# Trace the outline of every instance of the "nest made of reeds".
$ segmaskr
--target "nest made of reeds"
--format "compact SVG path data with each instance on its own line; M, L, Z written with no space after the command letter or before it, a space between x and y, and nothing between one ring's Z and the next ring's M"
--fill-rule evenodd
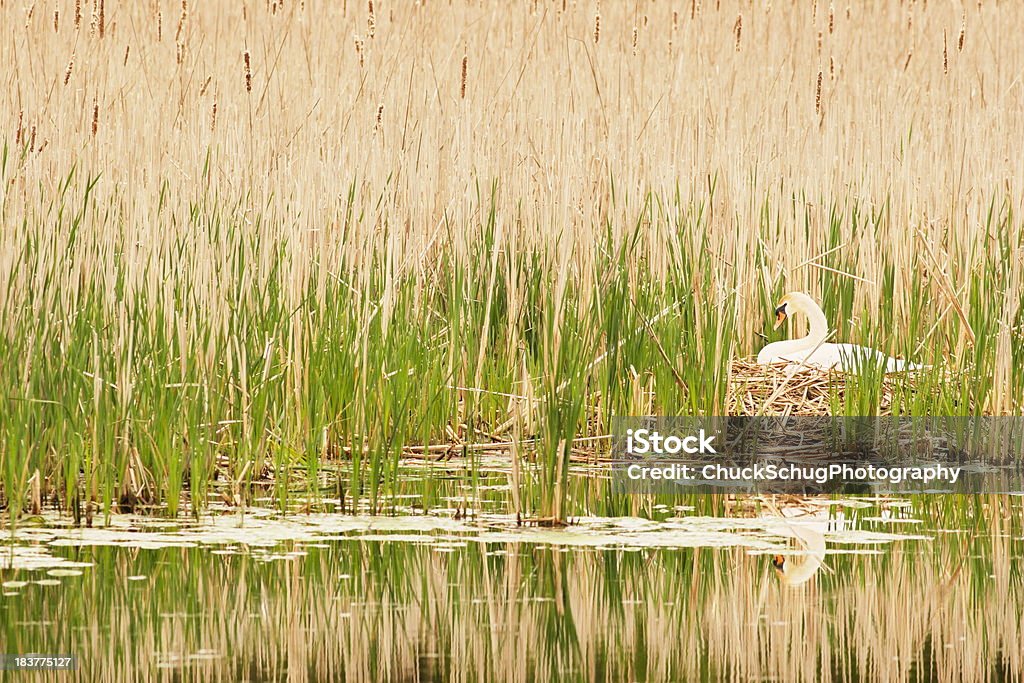
M797 367L784 364L761 365L753 358L742 358L731 361L729 387L726 406L728 415L798 415L821 416L849 413L848 391L864 391L864 387L855 386L858 381L863 381L854 374L836 370L825 371L810 367ZM879 387L872 387L868 393L873 404L871 414L890 415L896 391L930 391L935 383L932 379L926 388L914 373L895 373L882 376Z

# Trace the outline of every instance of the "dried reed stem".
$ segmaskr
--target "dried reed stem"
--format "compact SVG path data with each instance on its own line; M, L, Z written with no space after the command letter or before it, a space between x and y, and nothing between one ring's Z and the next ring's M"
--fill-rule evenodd
M820 70L817 75L815 94L815 109L817 114L820 115L821 113L821 105L822 83L823 75Z
M943 32L943 48L942 52L943 62L943 71L945 75L948 75L949 68L948 57L947 35L945 29Z

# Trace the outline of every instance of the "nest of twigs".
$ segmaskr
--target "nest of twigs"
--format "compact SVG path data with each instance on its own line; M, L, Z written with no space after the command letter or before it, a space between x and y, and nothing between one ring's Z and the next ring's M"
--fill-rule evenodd
M846 404L848 387L854 390L852 383L858 381L856 377L837 370L827 372L812 368L787 368L786 364L760 365L752 358L734 359L731 364L727 411L729 415L792 415L829 416L841 411ZM914 391L914 374L884 375L880 387L874 388L876 404L872 413L879 415L890 415L896 386Z

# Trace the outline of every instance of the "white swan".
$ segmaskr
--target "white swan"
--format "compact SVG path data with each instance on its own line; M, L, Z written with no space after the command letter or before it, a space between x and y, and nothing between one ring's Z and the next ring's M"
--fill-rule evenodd
M824 313L817 303L803 292L792 292L785 295L775 310L776 319L775 330L793 313L803 313L809 321L809 333L801 338L769 343L757 354L757 362L763 365L784 362L791 364L785 369L791 373L803 366L827 370L834 368L852 372L865 365L885 366L885 373L920 370L923 366L888 356L876 349L850 344L825 343L829 330Z

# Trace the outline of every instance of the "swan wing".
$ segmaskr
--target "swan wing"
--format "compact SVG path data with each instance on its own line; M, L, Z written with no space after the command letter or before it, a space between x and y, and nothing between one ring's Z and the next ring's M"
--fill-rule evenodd
M911 362L891 357L875 349L868 347L845 343L841 344L828 343L822 344L813 349L794 349L792 340L768 344L757 354L757 362L764 365L784 362L790 364L794 371L800 366L817 368L823 370L838 369L853 372L868 365L884 365L886 373L918 370L926 367Z
M921 369L923 366L900 359L888 356L880 351L867 347L851 344L828 344L827 346L835 347L833 354L841 359L839 365L843 370L855 371L861 368L866 364L877 366L884 366L886 373L909 371Z
M789 348L787 342L766 345L758 355L757 360L759 364L786 363L790 364L794 371L802 367L811 367L825 370L843 367L843 357L834 344L823 344L812 350L808 349L796 350Z

